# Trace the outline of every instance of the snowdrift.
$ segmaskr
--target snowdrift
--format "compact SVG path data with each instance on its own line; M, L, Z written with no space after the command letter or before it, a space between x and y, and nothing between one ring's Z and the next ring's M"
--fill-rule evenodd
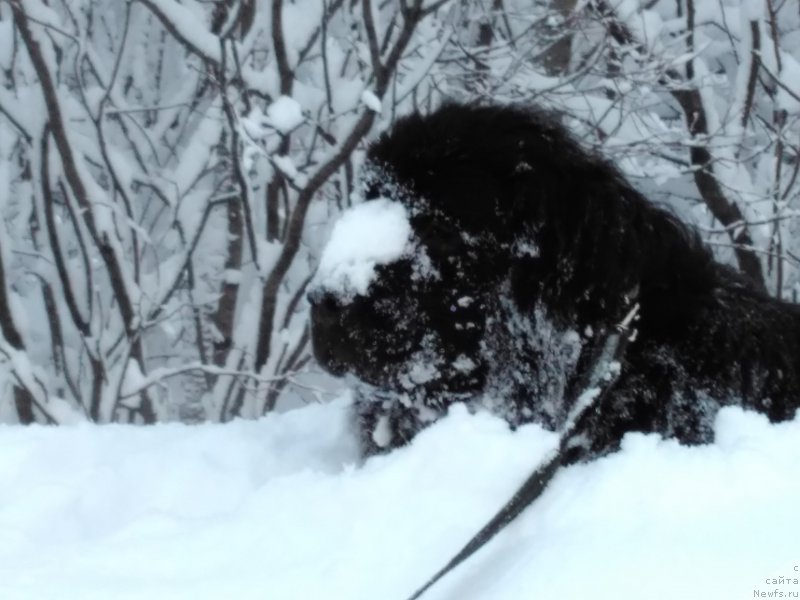
M347 397L329 404L309 406L253 422L240 421L225 425L132 427L79 425L57 428L0 427L0 597L4 599L253 599L402 600L439 568L495 512L555 442L555 436L533 425L511 432L503 421L485 414L470 415L461 407L419 436L411 446L358 466L354 441L347 422ZM621 453L561 472L540 500L478 554L429 592L425 599L646 599L707 598L800 597L800 420L772 426L762 416L729 407L717 418L717 442L710 446L684 447L653 435L627 435Z

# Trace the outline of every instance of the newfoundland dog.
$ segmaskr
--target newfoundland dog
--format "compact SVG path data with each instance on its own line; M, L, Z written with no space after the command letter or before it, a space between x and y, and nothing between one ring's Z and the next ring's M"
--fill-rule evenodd
M555 431L563 427L608 339L627 315L637 314L632 334L612 366L613 381L582 423L581 442L567 462L596 457L617 449L625 431L656 432L692 445L712 441L714 416L722 405L735 404L764 413L773 422L792 418L800 402L800 313L797 307L768 297L731 268L718 263L692 230L639 194L610 163L580 147L552 114L529 108L449 104L427 116L415 114L401 120L370 147L362 177L364 202L347 211L335 227L310 291L313 348L318 362L333 374L354 376L358 383L355 408L365 456L397 448L447 411L454 401L487 408L514 426L535 421Z

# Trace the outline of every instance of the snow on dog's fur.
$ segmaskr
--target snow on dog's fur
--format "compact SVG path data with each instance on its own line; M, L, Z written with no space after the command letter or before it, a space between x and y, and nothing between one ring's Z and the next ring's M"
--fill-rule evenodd
M534 109L448 105L429 115L409 115L371 146L363 176L365 202L377 216L396 206L391 217L403 233L389 254L378 252L383 234L344 255L346 264L337 266L338 244L326 250L326 271L317 275L311 290L313 346L318 362L333 374L352 374L359 382L356 409L365 455L401 446L456 402L484 405L514 426L534 420L553 430L561 426L605 340L636 302L639 306L636 337L627 346L618 378L586 425L585 444L574 459L599 455L615 449L626 431L656 432L690 443L710 442L714 417L721 405L736 402L778 421L793 417L800 398L800 322L797 307L767 297L731 268L718 264L689 228L639 194L610 163L581 149L552 115ZM337 238L353 240L354 231L340 231Z

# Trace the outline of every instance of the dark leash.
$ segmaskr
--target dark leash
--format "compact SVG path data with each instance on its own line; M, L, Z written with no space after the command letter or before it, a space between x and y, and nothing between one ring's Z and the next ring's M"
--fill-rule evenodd
M635 338L635 330L630 328L638 313L639 306L637 302L623 319L607 337L587 376L579 387L583 391L578 397L560 433L558 446L548 454L544 460L518 489L511 498L478 533L474 535L452 559L411 596L407 600L417 600L436 583L470 557L499 533L539 497L569 456L569 451L587 443L584 433L584 423L601 404L602 400L615 383L620 373L620 363L628 343Z

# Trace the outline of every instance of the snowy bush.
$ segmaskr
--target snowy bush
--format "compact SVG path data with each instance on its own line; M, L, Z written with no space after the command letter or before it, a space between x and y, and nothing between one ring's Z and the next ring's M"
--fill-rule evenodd
M3 219L0 301L1 390L0 420L60 422L80 414L93 421L226 420L236 416L257 416L272 409L280 393L309 362L304 291L330 215L348 203L361 142L377 121L432 93L424 80L446 40L451 9L438 2L372 4L314 0L241 2L69 0L48 3L17 0L0 4L0 209Z

